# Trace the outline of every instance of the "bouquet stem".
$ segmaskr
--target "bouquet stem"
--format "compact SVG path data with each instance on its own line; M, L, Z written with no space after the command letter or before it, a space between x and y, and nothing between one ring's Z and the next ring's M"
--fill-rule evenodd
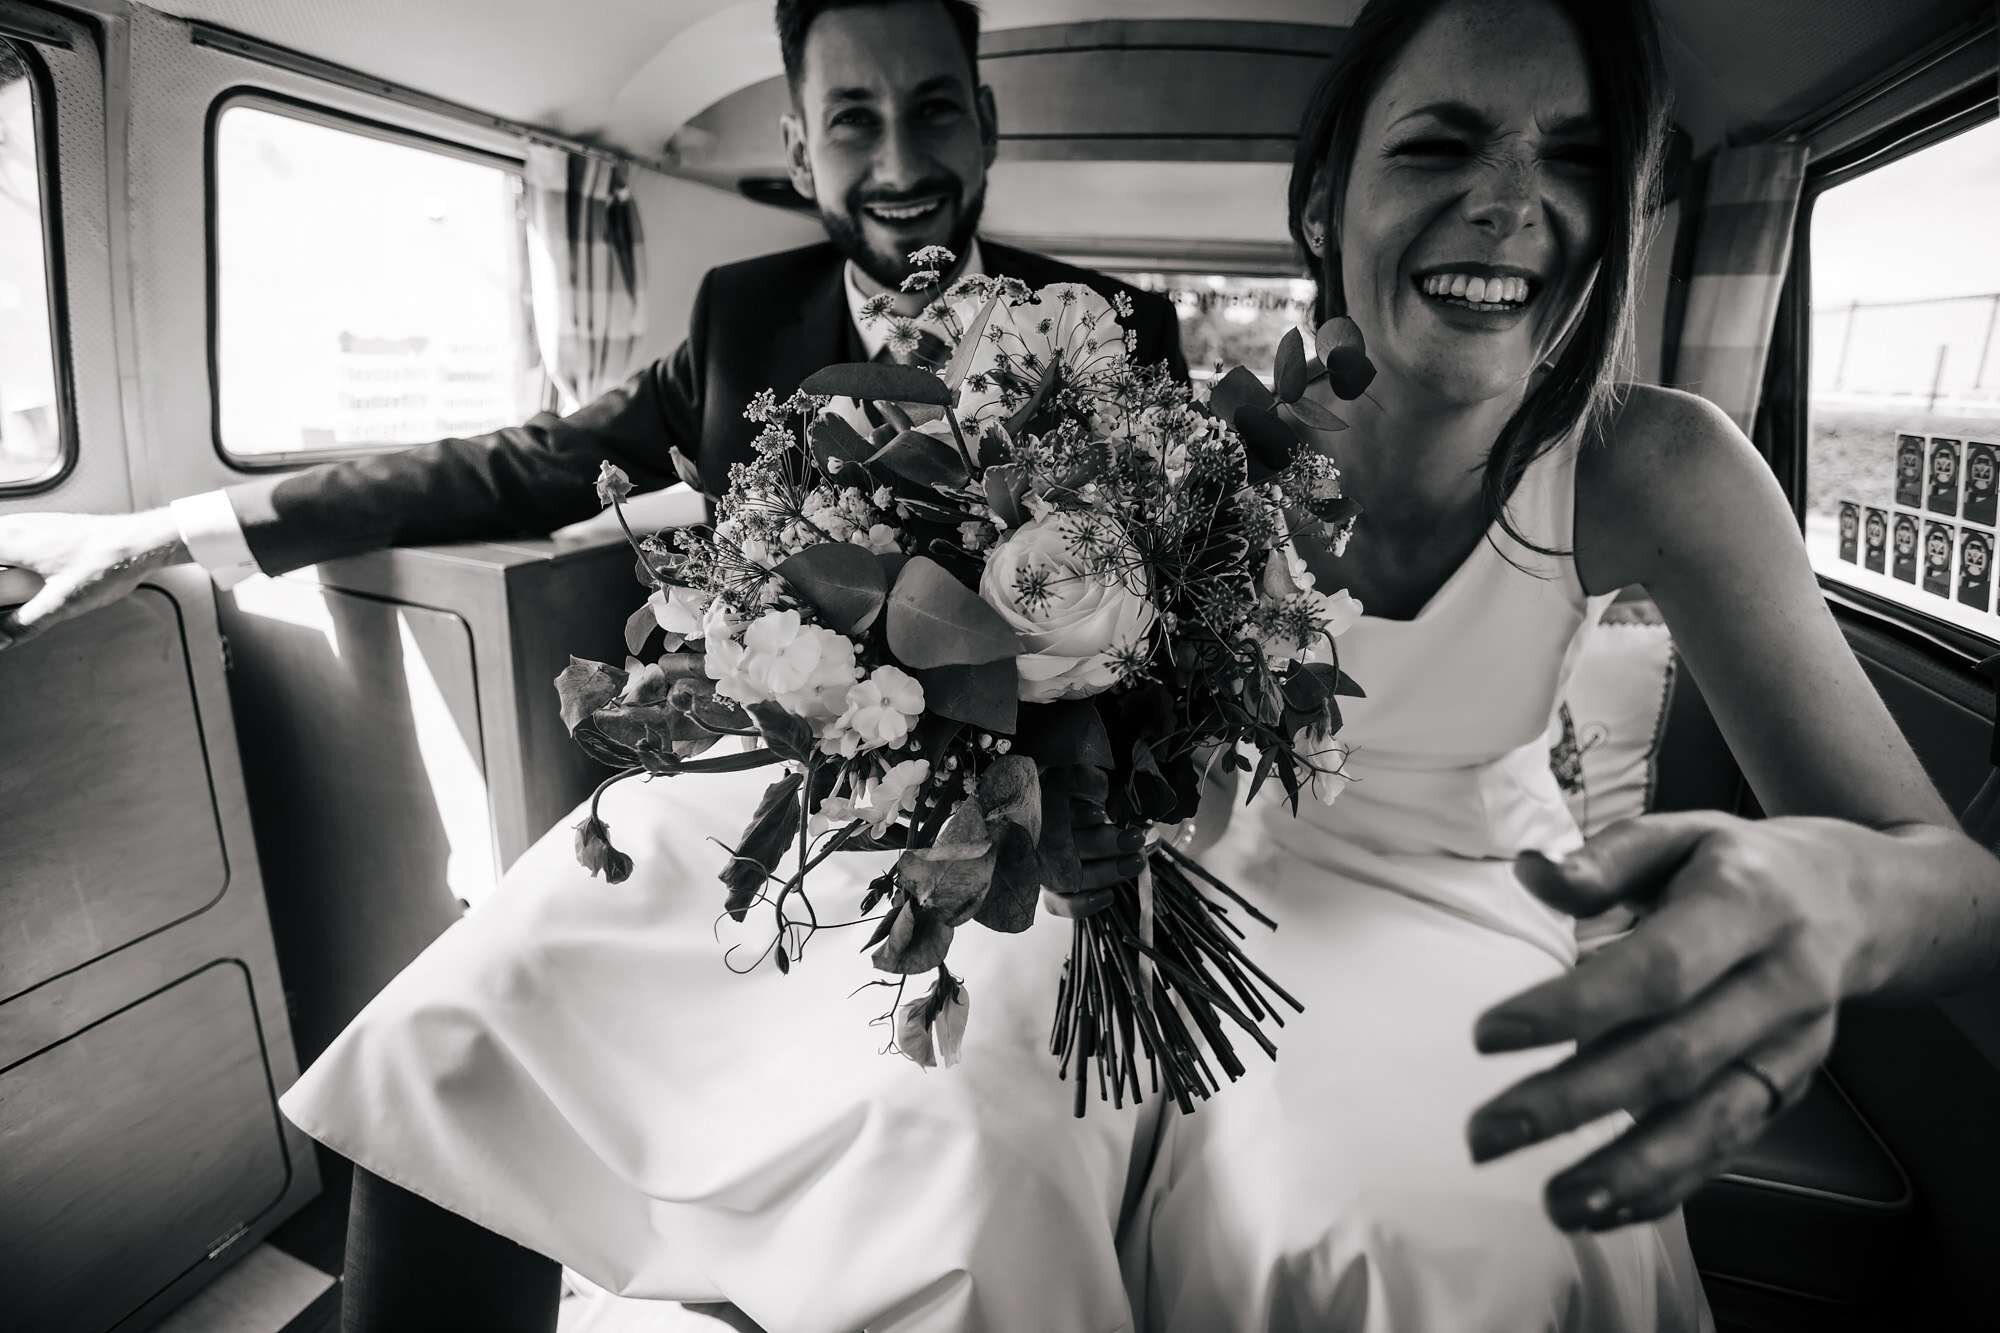
M1143 1102L1139 1063L1143 1056L1151 1092L1172 1098L1185 1114L1221 1088L1215 1065L1231 1082L1246 1072L1222 1020L1235 1024L1271 1058L1277 1050L1262 1024L1284 1025L1278 1001L1301 1013L1304 1007L1243 953L1241 928L1230 918L1231 906L1208 893L1212 887L1261 924L1275 928L1274 922L1176 848L1161 843L1149 851L1151 938L1146 940L1148 908L1139 881L1119 885L1111 907L1074 923L1072 951L1059 986L1051 1043L1064 1077L1075 1077L1075 1115L1085 1115L1093 1062L1100 1098L1121 1107L1126 1097Z

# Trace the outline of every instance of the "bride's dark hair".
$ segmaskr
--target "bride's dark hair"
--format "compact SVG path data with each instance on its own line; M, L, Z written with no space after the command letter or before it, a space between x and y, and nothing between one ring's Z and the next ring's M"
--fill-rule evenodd
M1632 303L1657 201L1667 117L1667 101L1656 19L1647 0L1550 0L1577 32L1586 58L1595 106L1611 157L1604 200L1605 242L1595 279L1580 313L1546 371L1503 430L1484 466L1483 488L1489 517L1517 540L1524 540L1505 515L1505 503L1529 464L1582 425L1589 438L1601 438L1632 370ZM1429 18L1452 0L1368 0L1308 105L1298 138L1289 187L1289 230L1316 279L1315 321L1346 312L1338 248L1334 241L1363 115L1390 68ZM1317 264L1305 242L1307 221L1315 221L1329 240ZM1316 177L1325 170L1324 216L1310 218Z

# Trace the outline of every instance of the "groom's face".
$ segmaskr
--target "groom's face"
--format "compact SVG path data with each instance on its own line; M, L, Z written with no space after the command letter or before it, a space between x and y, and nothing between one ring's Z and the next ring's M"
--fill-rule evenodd
M834 244L878 282L894 288L909 273L907 254L926 245L943 245L964 256L983 207L986 171L997 149L991 92L980 87L957 30L941 5L924 0L834 8L817 18L808 30L793 112L783 126L793 184L813 200Z

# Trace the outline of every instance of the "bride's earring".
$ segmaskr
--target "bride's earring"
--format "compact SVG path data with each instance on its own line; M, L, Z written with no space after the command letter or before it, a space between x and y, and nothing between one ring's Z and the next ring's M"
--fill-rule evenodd
M1316 226L1307 226L1305 233L1307 248L1316 257L1322 256L1324 252L1325 240L1324 230Z

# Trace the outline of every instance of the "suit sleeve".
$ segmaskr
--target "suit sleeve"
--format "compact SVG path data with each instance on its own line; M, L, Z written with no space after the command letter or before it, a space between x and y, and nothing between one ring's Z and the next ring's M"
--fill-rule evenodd
M1164 298L1149 293L1144 306L1150 313L1151 345L1154 350L1152 359L1166 361L1175 378L1186 384L1190 377L1182 343L1179 319L1173 304Z
M549 413L484 436L440 441L398 452L333 464L230 488L229 495L259 568L268 574L384 547L541 535L599 512L594 483L602 462L609 461L627 471L637 491L658 489L677 482L669 448L697 457L702 416L702 369L710 282L706 277L696 297L689 337L672 353L565 418Z

